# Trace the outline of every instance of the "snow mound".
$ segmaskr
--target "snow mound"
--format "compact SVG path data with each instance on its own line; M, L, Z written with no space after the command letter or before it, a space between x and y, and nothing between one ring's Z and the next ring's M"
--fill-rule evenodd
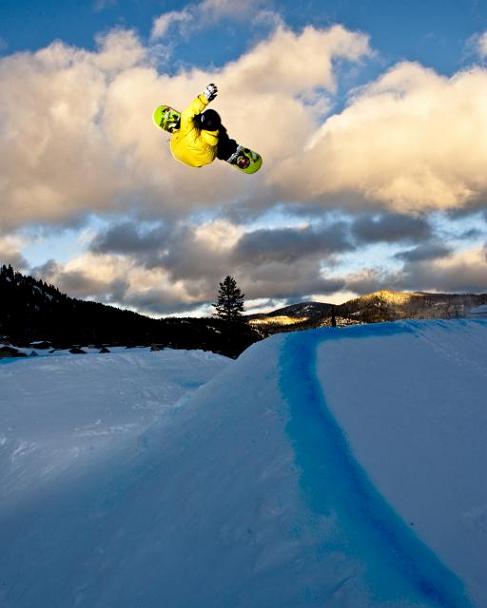
M474 308L470 309L469 314L470 317L475 318L482 318L487 319L487 305L485 304Z
M85 406L93 412L79 423L79 366L95 358L77 358L65 372L63 410L51 409L53 386L48 386L46 369L35 376L35 366L52 364L52 360L21 361L0 367L0 429L6 417L15 418L15 394L5 395L6 384L22 387L27 362L38 397L35 418L25 423L31 434L14 430L1 446L16 440L17 460L28 459L32 444L38 445L50 424L36 426L45 411L58 428L52 432L52 441L62 441L61 430L87 427L85 436L94 437L89 422L115 405L117 388L132 387L125 399L127 412L117 418L137 425L133 433L111 433L110 449L83 452L59 473L25 491L23 475L34 471L36 465L9 471L10 493L0 503L0 606L30 608L35 606L217 608L366 607L487 606L485 559L487 552L487 321L407 322L282 334L253 346L234 362L211 362L213 372L172 398L172 407L162 407L169 376L148 371L149 359L135 352L129 370L117 358L104 386L100 375ZM187 387L194 362L188 355L172 371ZM144 419L144 404L160 395L159 405ZM136 395L144 423L128 405ZM17 416L27 418L28 408Z
M120 348L111 354L91 354L88 358L61 353L0 364L0 502L0 508L7 503L16 504L27 499L27 495L48 484L64 473L68 476L80 466L94 465L109 451L138 440L141 434L157 420L161 421L169 417L178 401L194 391L231 363L229 359L207 352L168 350L153 352Z

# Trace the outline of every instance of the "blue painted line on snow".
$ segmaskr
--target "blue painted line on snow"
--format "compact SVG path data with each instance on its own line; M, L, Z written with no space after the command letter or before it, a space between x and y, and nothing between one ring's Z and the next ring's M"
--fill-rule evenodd
M444 608L466 608L472 606L466 594L462 581L441 562L431 549L424 544L381 495L353 454L342 430L326 403L316 369L318 346L326 340L377 337L385 338L403 333L414 334L423 322L404 322L357 326L345 329L322 329L292 334L286 337L280 361L282 391L289 403L291 417L287 429L295 448L297 464L300 470L302 488L308 503L314 512L327 516L336 515L345 552L353 554L366 563L368 584L374 596L394 602L407 600Z

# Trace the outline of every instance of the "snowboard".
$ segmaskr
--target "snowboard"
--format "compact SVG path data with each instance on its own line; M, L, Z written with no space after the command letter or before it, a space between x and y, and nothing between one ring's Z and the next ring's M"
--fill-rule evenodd
M162 105L156 108L153 113L153 121L156 126L161 129L172 134L179 129L181 113L170 106ZM263 160L261 155L248 148L242 147L238 154L235 158L230 159L226 161L240 171L248 174L252 174L258 171L262 165Z

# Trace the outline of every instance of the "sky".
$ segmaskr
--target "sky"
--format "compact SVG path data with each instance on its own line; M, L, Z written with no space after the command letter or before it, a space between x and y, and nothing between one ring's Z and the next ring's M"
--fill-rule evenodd
M0 4L0 261L54 284L70 296L101 301L154 316L211 314L219 282L230 273L246 295L248 312L309 300L338 303L379 289L487 293L487 69L487 3L479 0L438 1L400 0L263 1L207 0L192 3L143 0L72 0L44 3L6 0ZM265 162L260 172L249 177L218 161L200 170L183 166L171 157L167 135L152 125L152 110L163 102L182 109L212 81L220 91L212 105L221 115L231 137L261 153Z

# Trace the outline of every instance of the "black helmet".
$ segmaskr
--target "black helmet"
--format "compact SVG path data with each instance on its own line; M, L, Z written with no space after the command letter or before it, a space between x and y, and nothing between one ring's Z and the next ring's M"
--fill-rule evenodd
M219 129L221 125L221 120L219 114L215 110L209 109L199 115L199 124L200 128L210 131L215 131Z

